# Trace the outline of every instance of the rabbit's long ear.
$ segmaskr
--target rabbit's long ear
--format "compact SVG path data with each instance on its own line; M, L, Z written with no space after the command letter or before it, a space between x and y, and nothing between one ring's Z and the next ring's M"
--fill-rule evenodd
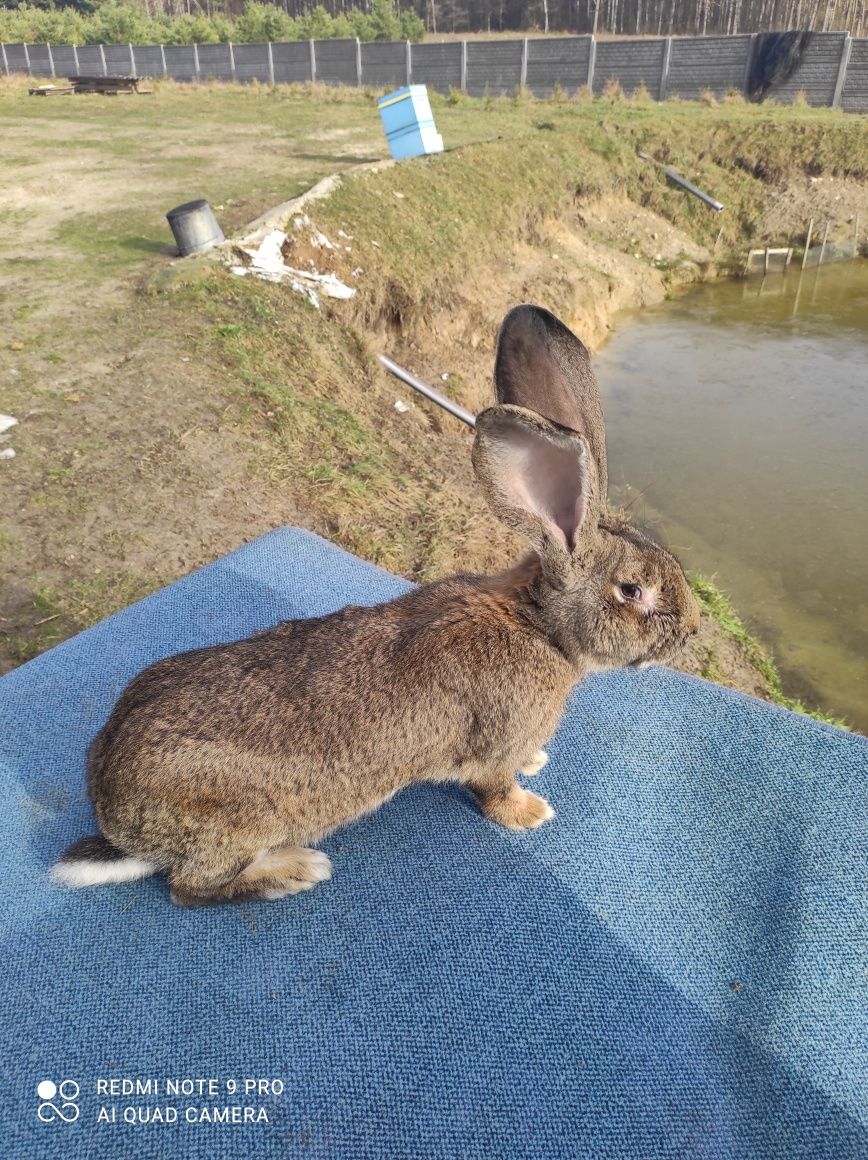
M553 422L576 431L584 437L592 454L603 494L607 485L607 463L603 415L598 388L588 352L583 344L561 321L548 311L534 305L521 305L506 314L499 334L494 376L497 403L519 406L534 411Z
M571 560L584 522L598 511L596 468L585 440L575 432L552 423L529 410L514 406L491 407L478 415L472 454L473 467L489 506L500 521L526 538L539 555L547 578L560 588L566 583L571 567Z

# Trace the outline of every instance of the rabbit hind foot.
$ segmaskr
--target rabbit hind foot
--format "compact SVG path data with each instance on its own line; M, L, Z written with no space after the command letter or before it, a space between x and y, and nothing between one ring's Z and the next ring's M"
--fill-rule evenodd
M520 768L519 772L523 775L528 776L532 776L537 774L545 767L549 760L549 755L545 750L540 749Z
M177 906L195 907L233 901L274 900L309 890L331 877L331 863L329 858L321 852L301 847L284 846L261 850L252 861L228 881L215 881L188 867L182 866L174 868L170 874L171 898Z

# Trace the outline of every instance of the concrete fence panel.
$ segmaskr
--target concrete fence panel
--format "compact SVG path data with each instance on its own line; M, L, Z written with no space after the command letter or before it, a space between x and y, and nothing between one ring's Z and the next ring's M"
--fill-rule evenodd
M840 33L820 33L814 35L808 45L797 68L785 83L773 89L766 95L784 103L791 103L797 93L803 90L810 105L830 106L833 102L841 56L846 34Z
M310 56L310 42L296 42L276 43L272 45L272 52L274 68L275 83L303 83L311 81Z
M338 85L355 85L357 81L357 43L355 39L317 41L315 45L316 65L316 80L325 84Z
M470 95L478 97L488 93L497 96L512 92L520 85L524 41L517 39L491 42L479 41L468 41L466 49L467 55L467 90Z
M731 89L743 91L748 54L751 46L751 35L699 38L673 38L667 85L668 95L676 94L684 99L695 100L704 89L710 90L718 97L722 97Z
M438 91L446 93L452 88L460 88L462 80L462 45L458 42L435 44L418 44L412 46L412 83L425 84Z
M625 93L631 93L644 83L653 97L659 93L666 42L664 39L641 39L633 40L603 41L597 43L593 86L595 94L600 94L610 79L618 80Z
M198 50L200 79L204 80L215 79L213 80L227 81L235 79L234 75L232 51L227 43L200 45ZM139 57L139 50L136 50L137 65Z
M557 85L570 92L574 92L587 82L591 37L587 36L528 40L526 86L538 97L549 97Z
M62 79L75 74L77 70L75 55L72 45L52 45L51 48L52 57L54 62L56 76Z
M196 54L193 46L183 45L166 45L164 49L168 76L179 81L189 81L197 79L196 68Z
M629 94L644 83L653 97L672 95L695 100L705 88L719 97L732 89L743 90L753 38L747 35L668 38L640 38L595 42L591 36L417 44L379 42L360 44L355 39L267 44L138 46L118 45L5 45L0 69L40 78L65 77L73 74L167 76L182 81L217 79L301 84L312 79L334 85L364 85L388 89L406 84L409 59L411 83L425 84L440 92L464 88L473 96L510 94L522 82L538 97L550 96L557 84L572 93L586 83L593 59L593 91L599 95L612 78ZM844 33L814 34L791 77L767 95L787 104L803 89L810 104L819 106L839 104L848 112L868 112L868 38L851 39Z
M239 44L233 45L235 68L235 79L242 83L249 83L253 80L268 84L269 78L269 67L268 46L266 42L256 44Z
M102 75L103 71L103 61L100 46L87 45L78 47L77 51L79 63L79 73L83 75Z
M158 78L163 77L163 53L159 45L149 45L145 46L134 46L136 73L139 77ZM199 51L201 55L206 48L215 48L221 46L200 46ZM203 72L202 76L208 76L207 72Z
M35 77L44 78L50 78L52 74L51 59L47 45L32 45L28 46L28 53L30 64L30 74Z
M862 38L852 40L850 56L842 93L842 108L848 112L859 112L868 113L868 39Z
M28 57L28 53L23 44L6 44L5 49L8 71L11 73L29 73L30 69Z
M132 72L132 63L129 45L105 45L104 49L106 64L107 75L129 76Z
M407 82L407 46L405 42L371 42L361 44L362 83L373 87L396 88L404 86Z

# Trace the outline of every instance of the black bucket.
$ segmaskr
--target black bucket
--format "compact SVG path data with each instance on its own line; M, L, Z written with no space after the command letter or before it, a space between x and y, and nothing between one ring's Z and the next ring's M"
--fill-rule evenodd
M168 212L166 216L178 247L180 256L184 257L201 252L225 241L224 235L207 200L196 200L177 207Z

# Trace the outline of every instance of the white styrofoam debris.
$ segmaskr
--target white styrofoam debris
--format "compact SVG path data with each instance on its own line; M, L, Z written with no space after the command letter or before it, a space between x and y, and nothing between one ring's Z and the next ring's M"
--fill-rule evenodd
M251 274L264 280L282 283L288 280L281 274L268 271L257 270L253 267L232 266L229 271L237 276L243 277ZM319 297L313 287L304 285L296 280L292 280L288 282L292 289L308 298L316 309L320 309Z
M332 242L320 231L315 227L307 214L302 214L293 218L292 225L297 232L306 229L311 231L310 243L318 248L330 249L337 249ZM339 231L340 236L347 237L342 231Z
M315 247L333 250L336 248L326 236L319 231L314 229L311 234L311 242Z
M279 230L273 230L265 236L257 249L242 248L242 252L250 259L250 266L234 265L230 267L231 272L239 276L253 275L271 282L286 282L295 290L306 295L315 306L319 308L318 290L327 296L338 299L349 299L355 295L356 290L348 286L333 273L321 274L314 266L308 271L293 268L284 262L282 248L286 240L286 234Z
M0 414L0 433L7 431L18 423L17 419L11 416L3 414Z
M14 458L16 454L15 450L11 447L4 447L0 452L0 459L10 459Z

